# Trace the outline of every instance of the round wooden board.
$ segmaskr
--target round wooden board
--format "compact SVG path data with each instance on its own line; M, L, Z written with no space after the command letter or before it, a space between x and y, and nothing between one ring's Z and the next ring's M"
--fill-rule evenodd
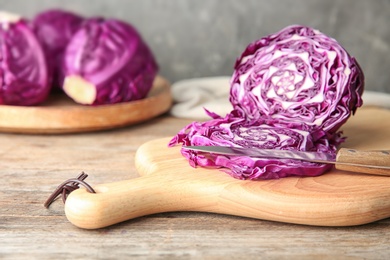
M43 104L39 106L16 106L0 105L0 131L12 133L46 134L67 133L74 133L85 132L109 129L130 125L142 122L157 116L169 110L172 104L172 100L169 82L158 75L151 90L145 99L140 100L109 105L93 106L86 106L77 104L64 94L54 94Z

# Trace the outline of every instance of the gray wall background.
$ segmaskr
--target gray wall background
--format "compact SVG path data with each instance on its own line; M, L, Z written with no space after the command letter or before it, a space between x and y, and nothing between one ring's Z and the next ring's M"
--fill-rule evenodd
M390 0L234 0L104 0L0 0L1 10L19 13L29 18L38 12L50 8L61 8L77 12L86 16L101 15L125 20L135 25L153 50L161 67L160 74L173 82L181 79L212 76L231 75L235 60L250 42L268 34L273 33L290 24L301 24L314 27L336 39L359 61L365 73L366 79L366 89L390 93Z

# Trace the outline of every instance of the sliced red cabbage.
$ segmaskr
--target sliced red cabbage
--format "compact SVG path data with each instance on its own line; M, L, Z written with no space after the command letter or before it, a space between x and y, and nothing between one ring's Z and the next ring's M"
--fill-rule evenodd
M255 148L288 150L309 151L317 151L326 152L335 157L336 153L337 145L341 143L343 139L338 135L334 135L328 139L323 135L318 140L308 131L290 128L286 128L283 124L269 122L260 120L254 123L237 116L232 113L223 118L211 113L208 113L214 118L206 122L195 122L182 129L171 141L169 145L173 146L180 143L186 146L193 145L241 147L250 149ZM317 176L328 170L333 166L329 165L286 159L282 160L276 159L239 156L221 155L216 154L199 152L186 149L181 149L182 155L187 158L191 166L196 167L198 166L208 168L223 168L225 172L238 179L247 179L251 180L262 179L272 179L293 176Z
M223 118L211 112L206 111L213 119L202 123L195 122L185 127L170 141L169 146L177 144L190 145L223 146L243 147L248 149L255 148L326 152L335 158L338 145L344 140L337 130L362 103L361 95L364 87L364 78L363 73L357 62L333 39L311 28L302 26L290 26L275 34L263 38L250 44L237 61L231 81L230 101L234 110ZM291 176L317 176L331 169L331 165L284 159L274 159L220 155L181 149L182 155L194 166L221 168L236 179L272 179Z

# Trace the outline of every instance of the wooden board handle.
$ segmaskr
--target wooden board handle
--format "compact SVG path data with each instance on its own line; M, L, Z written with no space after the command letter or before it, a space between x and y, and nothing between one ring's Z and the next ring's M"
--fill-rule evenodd
M167 175L165 176L157 175L150 175L128 180L112 183L104 184L93 187L96 193L91 193L84 189L78 189L69 194L65 204L65 214L70 222L79 227L87 229L97 229L142 216L163 212L180 211L195 211L202 209L207 211L207 207L214 203L219 190L218 187L205 191L201 184L194 182L193 183Z
M379 175L390 176L390 150L379 150L365 151L343 148L341 148L337 155L336 162L337 160L336 167L337 169L341 170L357 172ZM363 165L374 165L378 167L369 167ZM378 168L382 166L384 168Z
M171 199L166 198L172 194L169 189L164 193L161 192L156 181L150 180L146 177L136 179L101 185L94 187L95 193L90 193L84 189L79 189L72 192L68 197L65 204L65 213L69 221L76 226L87 229L92 229L101 228L130 219L145 215L156 213L163 210L158 203L162 203L167 207L163 209L168 210Z

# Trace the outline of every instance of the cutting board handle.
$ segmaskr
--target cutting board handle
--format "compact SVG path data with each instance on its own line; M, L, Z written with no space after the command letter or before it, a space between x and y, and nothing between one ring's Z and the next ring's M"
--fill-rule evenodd
M350 149L345 148L341 148L337 155L336 164L336 168L341 170L364 173L378 175L390 176L390 150L376 150L366 151ZM365 165L372 165L384 167L388 168L380 168L364 166ZM356 165L360 163L362 165Z
M142 216L163 212L180 211L197 211L201 210L206 211L208 207L212 207L217 196L220 185L216 185L211 189L203 189L199 183L172 177L171 175L156 175L152 174L137 178L113 183L104 184L93 187L96 193L91 193L84 189L78 189L68 195L65 205L65 214L70 222L79 227L87 229L97 229Z
M72 192L68 197L65 204L65 213L69 221L76 226L87 229L95 229L104 227L133 218L168 210L171 203L173 204L172 191L161 193L158 182L147 176L132 180L128 180L114 183L105 184L93 187L96 193L91 193L84 189L79 189Z

